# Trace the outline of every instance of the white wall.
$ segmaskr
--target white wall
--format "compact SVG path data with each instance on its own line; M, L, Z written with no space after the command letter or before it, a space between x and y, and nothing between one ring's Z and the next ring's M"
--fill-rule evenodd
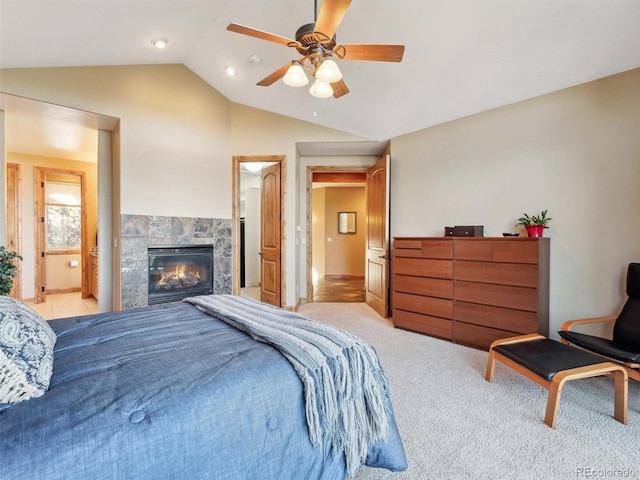
M245 190L245 211L244 215L245 221L245 287L257 287L260 283L260 260L259 256L260 248L260 214L261 192L259 188L249 188Z
M640 260L640 74L639 69L392 139L391 214L391 236L441 236L445 225L485 225L485 236L499 236L504 232L513 231L516 220L524 212L531 214L547 209L553 219L544 235L551 238L550 331L555 333L566 319L612 314L620 306L624 293L623 280L628 262Z

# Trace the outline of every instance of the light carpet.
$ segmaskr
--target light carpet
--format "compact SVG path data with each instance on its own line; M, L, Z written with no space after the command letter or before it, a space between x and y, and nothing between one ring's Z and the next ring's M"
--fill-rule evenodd
M301 306L299 313L355 334L375 347L390 383L393 405L409 463L407 472L397 473L365 467L356 474L355 480L501 479L540 480L595 478L640 478L640 383L629 380L629 412L626 426L613 419L613 381L605 377L577 380L566 383L563 389L556 430L549 428L543 421L546 406L547 390L497 362L493 383L484 380L487 352L394 328L390 320L380 317L364 303L310 303Z

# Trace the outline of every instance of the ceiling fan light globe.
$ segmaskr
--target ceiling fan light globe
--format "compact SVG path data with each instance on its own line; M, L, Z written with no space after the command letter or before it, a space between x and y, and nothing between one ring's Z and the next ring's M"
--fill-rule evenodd
M335 61L329 58L324 60L315 75L317 79L327 83L334 83L340 81L342 78L342 74Z
M295 63L289 67L283 79L283 81L286 85L294 87L301 87L307 85L309 81L307 77L304 72L303 68L299 64Z
M316 80L312 85L309 90L312 95L317 98L327 98L333 96L333 90L330 84L326 82L320 80Z

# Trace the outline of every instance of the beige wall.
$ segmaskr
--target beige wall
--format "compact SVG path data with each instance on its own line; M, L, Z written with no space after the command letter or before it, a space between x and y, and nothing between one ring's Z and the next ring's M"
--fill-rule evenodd
M330 187L313 189L312 204L312 239L313 245L312 252L313 274L320 278L327 276L334 276L363 277L365 261L365 220L366 216L364 186L360 187ZM338 234L338 223L337 214L342 211L349 211L356 212L357 226L355 234Z
M81 254L69 254L67 255L48 255L46 261L46 279L47 293L81 291L82 281ZM76 267L70 266L73 261L78 262ZM34 298L32 296L22 298Z
M445 225L485 225L485 236L496 236L515 230L516 219L524 212L531 214L547 209L553 219L544 235L551 238L551 267L550 292L551 332L555 333L566 319L609 314L619 307L624 293L623 280L627 263L640 260L640 69L632 71L392 139L391 232L393 236L415 235L441 236Z
M553 219L546 233L551 239L551 331L555 331L566 318L608 313L620 304L624 264L640 260L640 188L640 69L392 139L391 180L391 235L441 235L444 225L483 224L488 237L512 230L516 219L524 212L534 213L547 208ZM301 158L296 149L296 142L353 141L360 137L229 102L182 65L110 67L2 70L1 91L119 118L120 164L120 193L121 213L231 218L231 155L287 155L285 193L285 246L286 292L285 305L292 306L305 294L306 165L331 164L332 158ZM165 193L183 185L192 193L176 203ZM154 172L154 167L171 168L171 176ZM343 163L354 164L349 157Z
M1 88L3 92L119 118L121 214L130 214L222 218L231 218L231 202L230 102L183 65L146 65L138 66L83 67L29 69L5 69L0 72ZM181 191L182 195L178 201L173 193Z
M325 276L334 276L364 277L365 263L365 221L366 217L365 200L365 191L364 187L326 187L324 219L325 229L324 238L325 260ZM338 234L338 212L356 212L356 234Z
M95 246L96 231L98 222L97 211L97 163L81 162L70 160L29 155L13 152L7 152L7 162L21 164L21 254L23 258L22 265L22 299L33 299L35 295L35 188L34 166L56 168L84 172L86 184L86 195L87 235L89 247ZM72 258L67 256L53 255L52 260L52 267L60 275L53 275L52 269L48 267L47 276L47 289L66 289L80 287L80 268L69 267L69 262ZM72 259L80 261L80 256L76 254Z

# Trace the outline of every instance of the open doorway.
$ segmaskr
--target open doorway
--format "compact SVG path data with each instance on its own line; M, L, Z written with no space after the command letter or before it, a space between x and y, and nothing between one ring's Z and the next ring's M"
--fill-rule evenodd
M282 258L283 218L282 186L284 182L284 156L233 156L232 177L233 203L232 220L233 294L245 296L281 307L284 295L283 266Z
M365 245L364 278L365 302L384 318L389 316L389 216L390 208L388 191L389 191L390 156L388 152L382 155L375 164L363 167L359 166L347 167L307 166L307 212L311 212L313 208L311 191L314 178L324 171L329 176L338 174L361 174L365 171ZM307 253L306 264L307 268L306 301L313 302L313 277L312 266L313 262L312 215L307 214Z
M19 175L12 175L19 187L7 191L15 201L6 202L12 213L0 228L23 258L19 265L20 298L35 308L47 319L60 317L52 308L53 301L35 305L36 293L42 293L41 287L49 282L36 281L37 271L36 262L42 251L36 240L36 230L44 215L36 215L36 188L44 179L36 180L35 167L84 174L83 185L85 212L96 212L81 219L86 229L82 236L87 250L80 249L79 259L70 259L63 262L64 268L49 268L57 280L68 270L79 273L82 278L81 292L63 293L54 297L78 296L78 305L83 305L89 289L87 262L91 252L96 251L96 281L98 276L98 262L100 282L95 287L100 290L98 300L100 312L120 309L119 293L114 284L118 280L119 260L113 253L110 244L119 244L119 231L113 229L119 220L119 178L113 174L119 170L119 122L116 118L26 98L0 93L0 109L4 111L4 118L0 117L0 143L5 143L5 149L0 154L0 166L15 166L11 171ZM98 239L104 247L98 260L97 253ZM75 311L65 310L66 316L76 315ZM4 209L6 197L1 196L0 203ZM45 205L44 197L38 204L38 208ZM61 259L65 255L56 255Z
M365 265L366 201L365 191L366 171L363 167L358 167L326 170L327 167L313 167L311 195L311 268L308 277L307 293L313 302L365 302Z

